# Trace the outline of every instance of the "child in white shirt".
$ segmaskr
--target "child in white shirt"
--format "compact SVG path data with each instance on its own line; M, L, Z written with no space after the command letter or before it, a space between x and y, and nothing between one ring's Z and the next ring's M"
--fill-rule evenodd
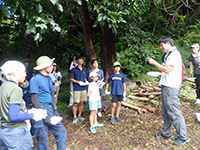
M100 127L104 125L98 122L97 121L97 112L98 108L102 108L101 107L99 88L98 84L95 82L98 80L98 76L100 76L95 72L91 72L89 75L89 76L92 80L93 81L89 84L88 88L88 92L87 95L89 98L89 105L90 115L89 117L90 127L91 125L90 129L91 133L96 133L95 127Z

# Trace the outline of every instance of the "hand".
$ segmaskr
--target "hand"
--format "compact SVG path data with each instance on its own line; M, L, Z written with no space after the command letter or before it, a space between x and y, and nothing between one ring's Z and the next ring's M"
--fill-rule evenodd
M158 63L153 59L151 58L147 58L149 63L149 64L154 65Z
M85 83L87 85L91 84L86 80Z
M123 101L126 101L126 92L123 92Z
M106 88L105 93L106 95L110 95L110 93Z
M190 73L189 76L190 79L192 77L192 73Z
M78 84L81 86L85 86L86 85L83 81L79 81Z
M57 110L57 108L55 108L53 109L54 113L54 116L60 116Z
M46 125L52 125L51 122L50 118L49 118L47 115L45 119L43 119L43 120Z

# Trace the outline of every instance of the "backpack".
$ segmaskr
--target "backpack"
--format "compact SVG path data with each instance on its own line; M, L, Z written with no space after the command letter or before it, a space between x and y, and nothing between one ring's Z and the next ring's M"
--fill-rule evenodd
M181 81L183 81L185 74L185 66L182 62L182 76ZM163 54L162 59L162 63L166 62L165 61L171 53L173 51L169 52L167 56L166 57L165 59L165 55L168 53Z

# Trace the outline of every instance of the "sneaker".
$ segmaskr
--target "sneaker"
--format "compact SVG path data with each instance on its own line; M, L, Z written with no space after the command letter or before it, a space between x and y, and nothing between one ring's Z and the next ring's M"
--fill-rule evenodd
M111 117L110 122L112 124L114 124L114 117Z
M196 100L196 104L200 104L200 99L198 97Z
M173 135L169 137L165 137L162 133L161 131L161 133L157 133L156 132L155 137L162 138L168 138L172 139L173 137Z
M100 117L103 115L101 114L103 113L99 112L96 114Z
M179 146L184 144L190 141L190 139L187 135L187 140L176 139L178 140L174 141L174 145L175 145Z
M81 116L77 116L79 117L76 119L83 121L86 119Z
M93 123L93 127L102 127L104 125L98 122L97 121L94 125Z
M118 122L122 122L122 120L118 117L120 116L116 116L115 118Z
M78 120L77 118L73 118L73 123L76 124Z
M95 134L96 132L96 131L94 127L90 127L90 129L91 133Z

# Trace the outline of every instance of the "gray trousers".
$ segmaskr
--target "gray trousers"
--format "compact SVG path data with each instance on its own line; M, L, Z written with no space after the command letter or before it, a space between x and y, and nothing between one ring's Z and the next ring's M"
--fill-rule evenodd
M73 105L74 104L73 93L73 82L70 81L70 97L69 104Z
M167 87L162 85L161 89L162 93L161 95L162 97L162 109L163 113L162 114L164 121L163 130L162 128L162 133L165 137L169 137L172 136L171 129L172 129L172 125L175 127L177 136L178 138L183 140L187 140L186 128L185 121L180 111L178 103L179 101L180 88L175 88Z

